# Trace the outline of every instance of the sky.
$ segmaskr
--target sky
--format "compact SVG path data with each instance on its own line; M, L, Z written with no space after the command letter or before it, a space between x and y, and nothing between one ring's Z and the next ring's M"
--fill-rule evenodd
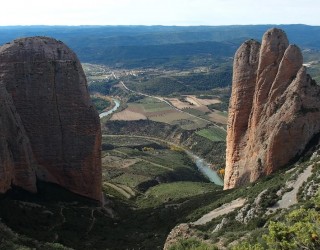
M179 26L200 25L268 24L299 24L320 25L320 0L202 0L56 0L52 1L42 0L8 0L1 2L0 21L0 26L15 25L175 25Z

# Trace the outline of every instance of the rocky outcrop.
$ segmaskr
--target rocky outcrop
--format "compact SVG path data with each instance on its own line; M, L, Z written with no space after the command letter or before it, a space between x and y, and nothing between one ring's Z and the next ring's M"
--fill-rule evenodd
M224 183L224 189L236 187L246 183L255 181L260 177L271 173L289 163L302 153L310 141L320 130L320 89L306 72L306 68L302 65L303 59L299 48L294 45L289 45L286 35L281 29L271 29L264 34L261 45L255 41L251 40L244 43L235 54L232 93L229 106L229 112L227 134L226 169Z
M0 47L0 127L1 131L0 146L0 192L4 192L14 185L21 187L30 191L36 192L36 179L57 184L71 191L96 200L101 200L101 134L99 117L92 104L88 93L86 79L80 63L75 54L65 45L61 42L50 38L42 37L34 37L16 40Z

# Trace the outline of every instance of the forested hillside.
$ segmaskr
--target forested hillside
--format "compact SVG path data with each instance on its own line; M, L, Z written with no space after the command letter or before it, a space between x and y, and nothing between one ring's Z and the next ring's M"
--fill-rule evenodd
M249 38L260 39L264 31L275 25L250 25L246 26L201 26L187 27L165 26L26 26L0 27L0 43L3 44L19 37L32 36L51 36L64 42L76 52L82 62L90 62L122 67L142 67L160 65L168 65L168 60L170 61L169 66L178 65L184 61L184 65L189 65L185 61L194 61L196 57L202 57L205 55L211 62L221 59L221 57L229 57L233 55L237 47L245 40ZM301 48L320 49L320 27L316 26L296 25L279 25L277 27L285 30L292 43L298 44Z

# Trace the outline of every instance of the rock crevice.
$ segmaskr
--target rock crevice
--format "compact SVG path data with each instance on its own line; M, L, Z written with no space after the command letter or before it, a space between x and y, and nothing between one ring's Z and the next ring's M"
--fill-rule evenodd
M261 45L257 42L252 40L245 42L235 53L232 92L229 107L226 159L225 189L233 188L256 180L260 177L271 173L280 168L285 166L295 158L301 154L308 143L320 130L320 125L318 121L320 117L320 89L306 72L306 68L302 65L303 61L300 49L295 45L290 45L285 33L281 30L273 28L264 34Z

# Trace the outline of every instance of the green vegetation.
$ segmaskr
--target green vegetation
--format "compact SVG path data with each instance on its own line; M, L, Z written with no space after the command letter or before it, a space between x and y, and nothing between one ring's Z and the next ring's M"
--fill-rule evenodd
M196 109L190 108L185 108L184 111L196 116L201 117L205 117L206 113L202 111Z
M93 96L91 96L91 99L95 106L98 112L100 113L102 112L111 105L110 101L109 101L104 98Z
M135 104L136 105L142 107L145 111L146 112L154 112L170 110L173 109L165 103L161 101L154 98L148 97L141 99L136 101ZM133 105L135 105L134 104L130 104Z
M264 32L275 25L259 25L235 26L216 26L212 27L208 26L189 27L141 26L83 26L79 27L63 26L59 26L1 27L0 32L0 43L3 44L19 37L38 36L51 36L64 42L76 52L82 62L88 62L126 68L166 67L170 68L175 67L180 68L193 67L197 67L205 65L210 66L215 64L220 64L225 58L232 57L241 43L247 39L251 38L260 40ZM320 31L318 26L294 25L280 25L276 27L285 30L291 42L298 45L303 48L319 49Z
M155 186L151 188L146 192L144 197L138 201L139 205L143 207L150 206L158 206L165 203L169 201L172 202L177 202L181 203L184 199L192 199L192 197L201 195L206 193L215 191L219 188L211 183L195 182L183 182L179 181L179 182L168 183Z
M264 234L258 243L251 243L246 241L232 248L234 250L261 249L271 249L269 250L278 249L288 250L297 249L313 249L315 250L320 248L320 216L319 212L320 208L320 192L318 195L309 202L307 207L303 207L295 209L288 213L279 220L277 221L270 221L268 227L268 232Z
M190 238L185 240L180 240L175 244L168 249L170 250L218 250L218 248L216 247L200 241L198 239L194 238Z
M217 142L221 141L225 141L226 139L226 131L216 127L211 127L209 128L203 129L196 132L196 134L197 134L208 139L212 141L217 141Z
M91 94L92 93L99 93L103 95L107 95L110 94L110 91L112 87L118 81L91 81L89 84L88 88Z
M109 134L130 135L152 137L157 138L168 141L175 141L176 143L178 137L179 144L187 148L192 147L192 152L204 158L215 166L223 167L225 163L225 157L226 143L223 141L213 141L206 138L197 134L195 130L184 130L179 126L175 125L171 125L159 122L155 122L150 120L140 120L136 121L108 121L104 124L102 128L105 134Z
M299 204L284 212L265 213L280 197L277 192L286 189L285 184L294 174L281 171L241 188L225 191L209 182L198 172L193 162L179 147L165 144L156 140L134 137L105 137L102 146L104 208L54 185L39 182L39 195L34 195L15 188L0 199L0 249L69 249L65 246L78 249L161 249L170 230L179 223L192 222L216 208L238 198L247 198L246 208L217 218L204 225L192 227L196 234L192 238L178 241L171 249L214 249L217 242L227 248L239 249L319 249L320 200L319 195L312 200L313 193L320 181L318 165L310 179L301 189L298 196ZM260 39L262 34L270 26L188 27L142 27L138 26L108 27L82 27L0 27L0 38L3 43L19 36L50 35L62 40L75 50L82 61L95 63L87 72L90 93L113 94L123 98L122 107L132 104L150 114L170 110L167 105L154 99L127 92L116 85L122 80L132 89L150 94L179 97L183 94L194 94L202 98L218 98L222 103L207 105L210 110L227 111L230 94L232 57L238 47L247 37ZM155 137L176 143L205 158L217 168L223 168L225 163L225 132L215 127L211 127L205 122L172 114L177 117L158 116L159 123L149 120L129 122L121 121L109 121L102 125L105 133ZM319 49L319 28L300 25L280 26L285 29L292 42L307 48ZM307 71L319 82L319 50L305 50L305 62L311 62ZM103 99L97 97L93 101L100 111L110 104ZM190 108L189 113L205 117L206 113ZM222 230L214 231L223 218L227 219ZM253 202L263 191L262 199L258 206ZM249 214L247 223L236 217L240 214L244 217ZM110 68L100 65L96 63L109 64ZM302 170L310 161L299 166ZM144 68L140 72L135 68Z
M319 214L320 206L320 189L315 197L310 199L310 192L314 187L319 188L319 171L318 164L319 158L312 161L305 161L301 160L296 168L290 171L283 170L273 175L265 177L256 182L235 190L230 190L224 194L225 196L205 207L202 207L192 213L193 221L197 219L197 214L200 215L230 201L234 200L239 197L246 197L248 202L242 209L214 219L205 225L193 227L192 236L201 242L205 241L210 247L214 247L217 242L228 249L237 250L243 250L282 249L286 250L297 249L319 249L320 245L319 235L320 233L320 218ZM300 198L300 203L291 207L287 210L279 210L273 213L267 212L270 207L272 207L279 198L279 191L284 192L291 191L285 188L285 182L296 179L298 174L311 164L314 164L313 173L306 184L301 187ZM223 217L225 221L222 229L217 231L215 229L217 225L221 223ZM259 204L256 200L260 193L261 198ZM180 244L186 241L185 239L180 239ZM246 222L242 221L248 215Z
M211 110L218 110L223 112L224 111L228 111L229 102L220 102L222 103L217 103L208 105L208 108Z
M206 181L197 170L194 163L189 158L184 151L172 149L169 145L161 144L150 139L119 137L113 136L115 137L105 137L105 139L108 143L113 145L112 149L103 151L105 152L104 157L108 157L115 160L107 162L103 161L105 181L118 185L125 185L133 189L138 193L147 191L151 187L164 183L179 181ZM154 150L144 150L147 148L151 148Z
M20 246L44 249L61 249L66 246L78 249L142 249L161 248L170 230L179 223L192 222L216 208L240 197L247 199L248 207L241 212L245 217L250 209L256 209L254 200L264 191L260 207L252 212L247 224L236 218L240 212L236 211L215 219L204 225L192 227L191 239L178 240L170 249L216 249L215 245L219 240L219 245L237 250L252 249L301 249L301 246L311 249L319 249L320 199L319 193L314 199L304 199L309 195L302 190L300 196L301 203L287 212L266 214L267 209L274 203L276 193L284 187L286 182L296 176L298 171L312 162L302 162L294 171L288 172L284 170L238 189L223 191L219 187L207 182L196 172L193 164L181 151L151 139L104 136L103 171L104 192L106 196L106 209L98 207L90 202L53 185L40 187L40 196L16 192L14 196L7 196L0 200L0 216L3 223L22 236L17 237L12 235L0 243L6 249L15 249ZM319 168L316 164L310 181L316 184L320 182L318 175ZM221 223L222 218L226 219L222 230L213 232L217 225ZM303 190L310 190L310 186L304 185ZM59 243L38 243L41 242L51 242L54 240ZM58 237L57 241L52 237Z
M215 69L211 70L208 72L188 73L184 75L176 74L165 75L163 74L145 77L133 77L126 79L126 83L129 88L139 92L156 95L160 95L164 96L180 94L188 94L197 92L206 91L216 88L229 86L231 85L232 71L231 66L226 66L222 65Z

